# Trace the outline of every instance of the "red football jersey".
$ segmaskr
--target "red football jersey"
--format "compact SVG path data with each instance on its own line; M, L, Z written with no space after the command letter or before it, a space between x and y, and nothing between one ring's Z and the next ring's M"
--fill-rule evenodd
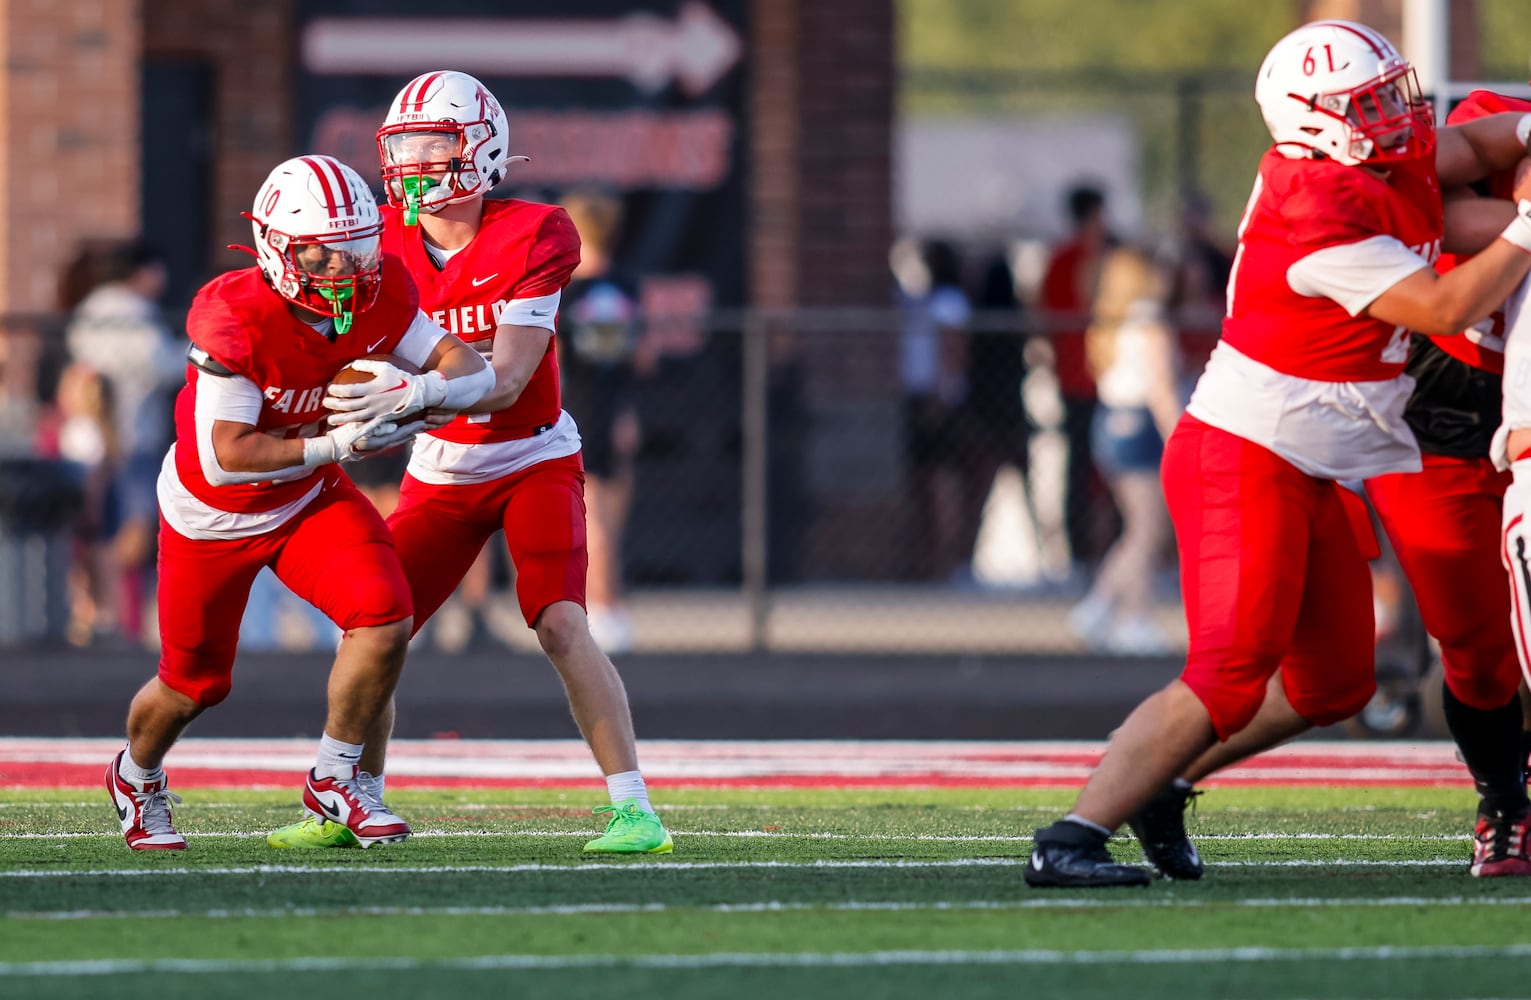
M212 280L197 293L186 320L191 342L208 354L212 360L255 383L266 397L256 424L260 430L282 437L306 436L319 430L318 422L328 415L321 403L331 379L344 365L373 353L392 353L418 314L418 295L408 272L396 258L384 256L380 296L371 308L356 315L352 330L332 341L291 314L286 301L268 284L257 266L229 272ZM291 481L212 486L202 474L195 423L196 390L200 379L217 377L188 364L187 383L177 398L175 460L178 477L194 496L218 510L239 513L263 512L297 500L314 486L314 473Z
M1353 317L1333 299L1301 295L1288 285L1288 268L1307 255L1329 247L1350 244L1381 235L1394 237L1430 262L1438 256L1443 230L1441 197L1433 160L1397 163L1387 180L1363 168L1322 160L1292 160L1272 150L1262 159L1254 193L1240 229L1239 245L1229 289L1229 307L1222 338L1243 354L1282 373L1317 381L1372 381L1392 378L1403 372L1408 332L1363 315ZM1383 353L1394 346L1397 360L1383 360Z
M576 229L564 210L556 206L512 199L484 201L481 227L471 242L439 268L425 248L421 228L404 225L400 208L382 207L384 250L401 258L419 285L422 309L436 322L489 358L500 312L513 300L545 296L563 290L579 262L580 241ZM465 444L514 440L531 436L537 429L557 422L562 408L554 338L550 337L545 353L519 398L508 408L489 414L466 415L431 433L444 440Z
M1486 346L1478 337L1464 336L1431 337L1437 345L1457 359L1494 374L1503 374L1503 354L1504 316L1502 310L1496 310L1486 322L1491 341ZM1512 111L1531 112L1531 101L1506 96L1483 90L1475 90L1451 111L1447 118L1447 124L1457 124L1494 114ZM1485 179L1489 197L1513 200L1514 169L1496 172ZM1444 274L1466 258L1445 253L1437 263L1437 270Z

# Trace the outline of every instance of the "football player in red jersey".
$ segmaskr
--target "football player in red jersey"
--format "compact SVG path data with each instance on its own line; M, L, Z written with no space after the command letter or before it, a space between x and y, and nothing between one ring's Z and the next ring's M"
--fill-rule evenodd
M619 674L591 636L584 606L587 564L583 471L578 430L561 405L554 334L561 293L579 261L579 237L567 214L556 206L511 199L485 199L519 157L510 154L507 120L498 101L477 79L459 72L437 70L412 79L395 98L378 135L385 193L384 248L402 259L420 287L424 310L490 360L497 380L493 390L456 420L417 439L397 508L388 520L413 597L417 630L448 599L492 534L502 529L514 567L519 608L565 685L574 718L606 778L611 804L595 810L609 815L606 832L583 847L591 853L667 853L674 845L650 803L638 764L628 700ZM338 823L307 820L271 833L267 842L286 847L351 846L351 834ZM380 795L390 713L369 736L364 781ZM372 415L372 409L348 410L342 402L332 422Z
M1510 618L1511 588L1502 566L1500 527L1509 475L1495 466L1490 443L1500 421L1502 373L1505 369L1504 314L1498 311L1461 336L1413 338L1406 372L1416 382L1403 415L1422 450L1422 470L1387 474L1368 480L1365 486L1408 580L1427 631L1438 642L1445 673L1443 704L1446 721L1480 793L1470 873L1478 877L1531 876L1527 851L1528 803L1523 779L1522 714L1517 690L1521 676ZM1282 684L1273 682L1256 718L1237 735L1205 752L1129 821L1150 863L1169 877L1192 880L1201 874L1201 861L1185 830L1184 809L1195 794L1191 784L1220 769L1310 729L1311 723L1291 708ZM1448 231L1463 231L1464 211L1481 216L1467 223L1482 232L1463 241L1464 252L1487 245L1512 212L1516 175L1526 159L1482 182L1484 198L1464 189L1448 214ZM1450 113L1448 125L1507 111L1531 112L1531 102L1476 90ZM1446 253L1436 265L1443 272L1456 265L1458 256Z
M329 679L329 710L316 764L307 777L302 800L309 810L345 826L362 846L403 840L410 827L363 790L356 777L366 732L387 705L403 664L412 618L411 595L384 523L339 465L398 444L425 427L420 409L463 409L490 389L494 376L476 352L432 323L420 310L415 285L399 260L382 255L380 215L370 191L354 171L330 157L311 155L277 165L259 191L251 213L258 266L225 273L199 290L187 318L191 363L175 408L176 442L164 461L157 489L161 509L158 605L162 651L158 674L136 694L127 717L128 745L107 768L106 784L131 849L182 849L187 843L173 826L163 758L188 723L229 694L241 616L255 575L268 564L286 585L329 615L346 632ZM410 359L426 371L403 379L367 419L328 429L324 400L330 379L345 365L379 350Z
M1179 549L1190 645L1182 676L1141 704L1115 733L1110 747L1066 818L1037 832L1025 879L1035 887L1147 885L1149 871L1113 862L1105 842L1209 748L1237 737L1256 717L1271 685L1279 685L1290 710L1311 726L1336 723L1363 708L1374 690L1372 596L1365 543L1371 540L1359 499L1337 482L1421 470L1420 449L1403 415L1414 381L1403 376L1412 332L1452 336L1488 317L1531 270L1531 202L1525 202L1493 243L1443 276L1431 267L1446 235L1440 186L1459 187L1515 165L1526 154L1531 118L1506 113L1436 130L1412 69L1383 36L1353 21L1321 21L1304 25L1276 43L1260 68L1254 93L1275 145L1263 158L1242 224L1221 340L1165 450L1162 473Z

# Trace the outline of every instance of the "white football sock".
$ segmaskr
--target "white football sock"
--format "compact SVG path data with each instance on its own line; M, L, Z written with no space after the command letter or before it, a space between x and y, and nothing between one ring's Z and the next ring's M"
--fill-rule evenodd
M317 761L314 771L318 777L350 778L355 774L354 769L358 764L364 748L364 744L350 744L337 740L325 733L320 742Z
M163 767L157 767L151 770L143 768L132 759L131 750L122 755L118 771L121 777L138 786L142 786L150 782L163 782L165 778Z
M645 783L640 771L634 770L607 775L606 779L610 801L614 804L630 799L636 799L640 809L647 812L654 812L648 797Z

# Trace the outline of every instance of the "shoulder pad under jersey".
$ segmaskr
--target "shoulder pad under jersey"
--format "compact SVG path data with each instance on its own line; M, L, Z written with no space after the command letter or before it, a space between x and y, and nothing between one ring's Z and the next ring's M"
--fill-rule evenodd
M216 360L204 350L195 344L190 344L187 353L188 361L200 370L212 375L222 377L229 377L236 374L233 370Z

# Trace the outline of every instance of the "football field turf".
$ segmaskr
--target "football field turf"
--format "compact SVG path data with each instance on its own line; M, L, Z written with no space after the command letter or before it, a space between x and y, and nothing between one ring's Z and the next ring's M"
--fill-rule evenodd
M411 997L715 997L727 995L930 997L1523 997L1531 981L1531 880L1475 880L1465 875L1472 794L1460 784L1230 785L1210 789L1190 822L1209 869L1201 883L1157 883L1145 890L1067 892L1028 890L1019 869L1035 827L1051 821L1073 798L1068 788L897 783L869 788L866 775L840 783L689 783L656 790L656 804L675 835L676 853L664 857L584 859L579 846L597 831L589 782L580 787L390 787L389 801L417 830L410 842L363 851L279 852L265 847L263 833L296 817L295 791L179 786L178 824L192 844L186 852L134 853L125 849L104 791L81 787L0 788L0 997L259 997L330 994ZM1121 859L1138 858L1130 838L1115 845Z

